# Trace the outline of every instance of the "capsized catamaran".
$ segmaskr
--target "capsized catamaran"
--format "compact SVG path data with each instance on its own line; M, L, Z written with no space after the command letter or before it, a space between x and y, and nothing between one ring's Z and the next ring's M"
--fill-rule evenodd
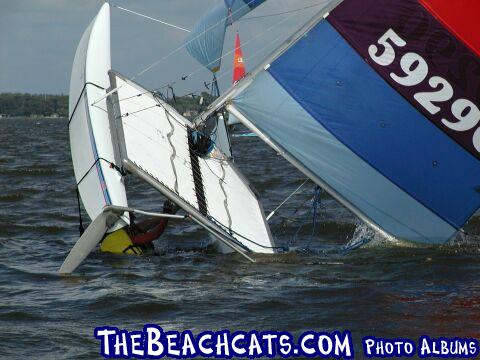
M154 94L116 72L111 71L110 48L110 7L106 2L85 32L77 49L72 72L70 94L70 118L69 127L72 157L79 195L92 222L77 242L60 269L60 273L72 273L102 239L106 233L124 226L130 222L129 213L145 213L137 209L129 209L123 180L128 172L145 181L181 207L189 215L185 216L171 216L164 214L147 214L151 216L193 220L215 237L217 248L223 252L235 251L252 260L250 253L274 253L275 245L264 215L263 209L253 188L217 145L213 151L208 151L202 146L203 135L193 128L191 123Z
M476 29L476 15L480 10L480 3L475 0L448 2L437 0L337 0L332 2L273 54L258 68L229 90L194 121L198 126L219 109L224 108L257 134L264 141L371 227L388 238L423 243L444 243L453 237L480 207L480 76L480 34Z
M248 184L221 150L209 153L200 145L206 137L197 130L203 129L208 121L219 118L218 113L226 109L280 154L349 209L368 225L385 236L413 242L442 243L452 238L480 206L480 118L479 101L480 35L473 30L480 5L473 0L447 4L437 0L334 0L266 60L263 64L232 87L192 124L155 95L110 69L109 36L109 5L105 5L85 33L77 51L72 77L70 112L70 129L73 159L79 194L93 222L69 254L61 270L68 273L74 270L102 238L104 233L122 226L130 221L128 214L142 211L127 207L123 177L127 171L144 180L183 208L190 218L208 230L225 250L234 250L249 258L249 252L274 252L275 248L261 205ZM228 11L214 42L208 27L187 43L187 48L206 35L198 49L211 45L211 49L197 58L215 73L220 65L225 30L234 14L244 14L264 1L221 1L215 9L219 14Z

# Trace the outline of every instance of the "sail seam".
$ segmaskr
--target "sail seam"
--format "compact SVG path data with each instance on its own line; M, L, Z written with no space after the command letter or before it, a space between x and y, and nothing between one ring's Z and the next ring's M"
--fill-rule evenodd
M338 200L339 200L341 204L351 211L358 217L379 232L388 236L395 237L392 233L384 229L361 209L351 202L343 194L338 192L325 180L310 169L302 164L295 154L279 145L278 141L273 138L264 135L268 140L267 144L275 150L280 152L284 158L295 166L306 175L323 188ZM392 217L386 212L369 202L366 202L384 215L394 220L398 223L414 232L422 238L427 239L424 235L400 220ZM263 129L257 125L251 124L253 126L252 130L261 134L265 133ZM233 107L239 114L243 114L240 111ZM458 229L453 226L454 231Z

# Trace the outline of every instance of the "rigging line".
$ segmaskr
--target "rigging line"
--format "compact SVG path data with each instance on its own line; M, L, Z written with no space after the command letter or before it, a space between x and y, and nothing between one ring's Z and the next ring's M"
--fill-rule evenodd
M119 99L117 103L128 100L148 94L155 94L159 90L163 89L176 84L176 81L174 81L162 86L149 90L148 89L140 93L120 99ZM202 87L195 90L182 96L194 95L203 91L205 86L206 85L211 86L215 81L211 81L206 83ZM217 77L217 81L230 74L231 73L230 69L224 71L219 75ZM250 56L245 58L247 60L251 59L257 56L266 49L261 49L257 50L254 54ZM273 40L273 43L282 37L280 36ZM182 79L183 81L183 76Z
M278 228L282 230L280 235L284 235L286 232L286 228L292 223L300 221L292 218L302 209L305 208L307 203L313 200L314 199L308 198L299 206L287 217L284 217L281 223L277 224L272 230L272 232L276 233ZM306 221L302 218L301 222L302 222ZM293 241L290 239L289 243Z
M77 185L76 191L77 203L78 207L79 225L79 232L81 237L83 234L85 229L84 229L82 216L80 200L80 195L79 190Z
M318 3L320 4L316 4L308 6L301 8L295 9L288 11L281 12L272 14L257 16L251 17L247 17L237 20L237 22L244 21L248 21L248 20L264 18L272 17L281 15L286 14L298 12L312 8L320 6L326 4L324 3Z
M155 93L158 91L168 87L170 87L176 84L176 82L172 82L167 84L150 90L146 89L146 90L137 94L126 97L118 100L116 103L119 103L123 101L133 99L131 98L139 97L145 94L150 93L154 94Z
M70 115L68 123L68 127L70 127L70 124L76 112L77 108L79 104L82 99L83 94L84 95L87 85L91 85L96 87L102 90L105 90L105 88L91 82L86 82L83 87L81 91L75 106L73 110L71 115Z
M133 98L142 96L146 94L153 94L154 97L156 97L156 91L163 89L176 83L176 80L165 85L156 88L152 90L145 90L145 91L132 96L117 100L119 104L122 101L128 100ZM266 50L262 48L259 49L245 59L252 59L258 56ZM217 80L225 77L230 74L230 69L226 70L218 76L217 75ZM283 37L285 32L283 32L274 39L270 44L274 44ZM202 87L184 96L190 95L194 95L201 92L204 88ZM182 126L185 127L175 116L171 114L174 119ZM280 22L278 24L289 19L295 15L292 15L285 18ZM232 51L228 53L224 54L221 58L228 56ZM253 40L253 38L243 44L244 45ZM209 85L213 84L214 81L210 81ZM264 33L261 33L258 37L263 36ZM163 105L162 107L167 111L168 111ZM199 72L198 68L195 72ZM148 110L149 108L143 109ZM138 112L143 111L139 110ZM202 69L203 67L199 68Z
M135 114L149 110L153 108L160 107L160 105L158 104L151 106L137 110L133 112L128 112L120 115L117 119L121 119L121 118L130 116L131 115L135 115Z
M168 150L168 147L162 143L158 141L149 135L139 130L138 129L138 128L131 125L127 123L125 123L124 126L128 127L139 134L145 137L160 147L166 150ZM188 162L186 158L181 157L178 155L175 157L185 163Z
M310 181L311 180L307 178L296 190L292 193L280 204L267 216L266 220L269 221L281 207L285 204L295 195L301 190L306 183Z
M142 121L142 118L137 115L137 113L144 111L146 111L155 107L162 107L162 105L146 108L144 108L135 112L127 113L126 114L119 117L116 119L122 119L122 117L132 116L136 118L138 121ZM173 119L179 124L179 126L186 130L187 128L188 130L188 126L184 125L169 112L168 112ZM144 123L144 124L154 130L158 128L152 125L147 122ZM130 126L132 126L128 124L124 125Z
M213 216L209 215L209 218L212 220L225 231L231 233L231 237L235 235L245 240L246 241L265 249L280 250L285 250L285 247L279 246L267 246L260 244L257 242L251 239L244 236L232 229L228 229L226 226Z
M154 21L173 28L186 32L190 33L191 31L189 30L173 24L157 19L143 14L127 9L117 5L112 5L113 7L138 16Z
M221 24L231 16L229 15L223 18L218 22L203 31L191 39L175 49L163 57L153 63L141 71L139 72L129 79L131 81L141 76L152 69L157 66L162 62L169 58L183 49L196 40L200 37ZM92 103L95 104L101 101L113 93L117 91L119 87L116 87L108 92L104 95ZM230 15L232 15L241 11L252 3L257 0L250 0L234 12Z
M321 209L321 198L322 188L317 185L315 189L315 194L312 206L313 217L312 222L312 232L309 240L305 248L308 250L314 238L316 232L318 216L319 209L319 205Z
M172 113L169 108L173 108L173 109L177 114L181 115L174 108L165 101L164 101L160 99L156 96L154 95L155 98L160 105L164 110L168 117L169 114L178 124L180 126L185 129L187 129L189 128L188 124L185 124L178 120L175 114L175 113Z
M121 169L112 162L102 157L98 157L93 164L81 178L77 183L77 187L81 185L84 180L97 165L100 161L102 161L106 162L109 166L111 168L117 170L120 174L122 176L126 175L122 172L122 169Z
M251 54L243 58L246 60L250 60L257 57L258 56L264 52L266 52L266 48L260 48ZM209 86L213 84L213 81L204 84L202 87L195 90L183 96L194 95L198 93L200 93L204 90L205 84ZM228 69L217 75L217 80L224 78L226 76L231 74L231 69ZM286 31L282 33L270 42L269 47L272 47L278 40L282 39Z
M276 27L290 19L293 15L291 15L284 18L280 21L261 32L257 35L244 42L243 45L244 46L253 41L263 36L267 33L274 29ZM210 62L204 66L200 66L195 70L189 74L181 78L185 79L197 73L202 70L206 67L213 64L227 56L235 52L235 48L234 48L218 58Z
M301 222L300 226L299 227L292 238L289 242L288 245L289 247L293 246L296 242L298 238L298 236L305 225L307 221L307 216L308 218L314 209L315 201L316 201L316 197L314 194L314 197L309 200L308 201L308 202L312 202L312 206L309 209L306 215Z
M140 93L124 98L118 100L118 102L124 101L150 93L154 94L157 91L168 87L176 84L178 82L174 81L156 88L150 90L146 90ZM265 48L260 48L245 58L245 60L250 60L260 55L261 53L266 52ZM217 75L217 80L224 78L226 76L231 74L231 70L228 69L224 71L219 75ZM270 43L269 48L279 40L282 39L286 31L285 31L279 35L274 39ZM194 95L203 91L205 85L183 96ZM215 81L211 81L205 84L211 86ZM226 53L224 57L228 55Z

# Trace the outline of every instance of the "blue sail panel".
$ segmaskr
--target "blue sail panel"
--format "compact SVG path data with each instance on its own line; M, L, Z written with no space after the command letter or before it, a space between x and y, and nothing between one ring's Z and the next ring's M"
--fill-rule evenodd
M449 239L456 233L456 229L417 201L373 168L336 138L304 109L268 72L263 72L255 78L255 82L233 100L233 106L252 122L260 131L268 136L323 181L336 190L340 195L374 223L396 238L423 243L442 243Z
M238 20L267 0L216 0L216 3L203 15L194 28L187 40L187 50L192 57L205 67L214 73L220 69L226 30L229 25Z
M480 206L480 162L429 121L403 97L379 76L327 21L323 21L273 63L269 70L272 75L299 104L333 135L367 163L423 205L456 228L462 227Z
M253 9L259 6L267 0L243 0L243 2L247 4L251 9Z
M223 0L217 0L216 4L205 13L201 19L195 26L188 38L186 47L189 54L201 64L212 72L217 72L220 68L226 30L228 22L228 8Z

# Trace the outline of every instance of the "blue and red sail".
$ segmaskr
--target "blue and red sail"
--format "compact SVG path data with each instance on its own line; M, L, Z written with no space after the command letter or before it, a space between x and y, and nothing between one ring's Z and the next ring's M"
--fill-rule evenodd
M227 27L265 2L267 0L216 0L214 4L201 18L195 26L190 36L187 40L187 50L192 57L215 74L220 69L226 31Z
M473 0L446 1L434 0L345 0L270 65L267 70L256 76L252 84L232 99L233 106L261 131L293 157L303 169L326 185L353 210L374 225L396 238L419 242L442 243L451 238L480 207L480 34L476 28L475 14L479 14L480 2Z

